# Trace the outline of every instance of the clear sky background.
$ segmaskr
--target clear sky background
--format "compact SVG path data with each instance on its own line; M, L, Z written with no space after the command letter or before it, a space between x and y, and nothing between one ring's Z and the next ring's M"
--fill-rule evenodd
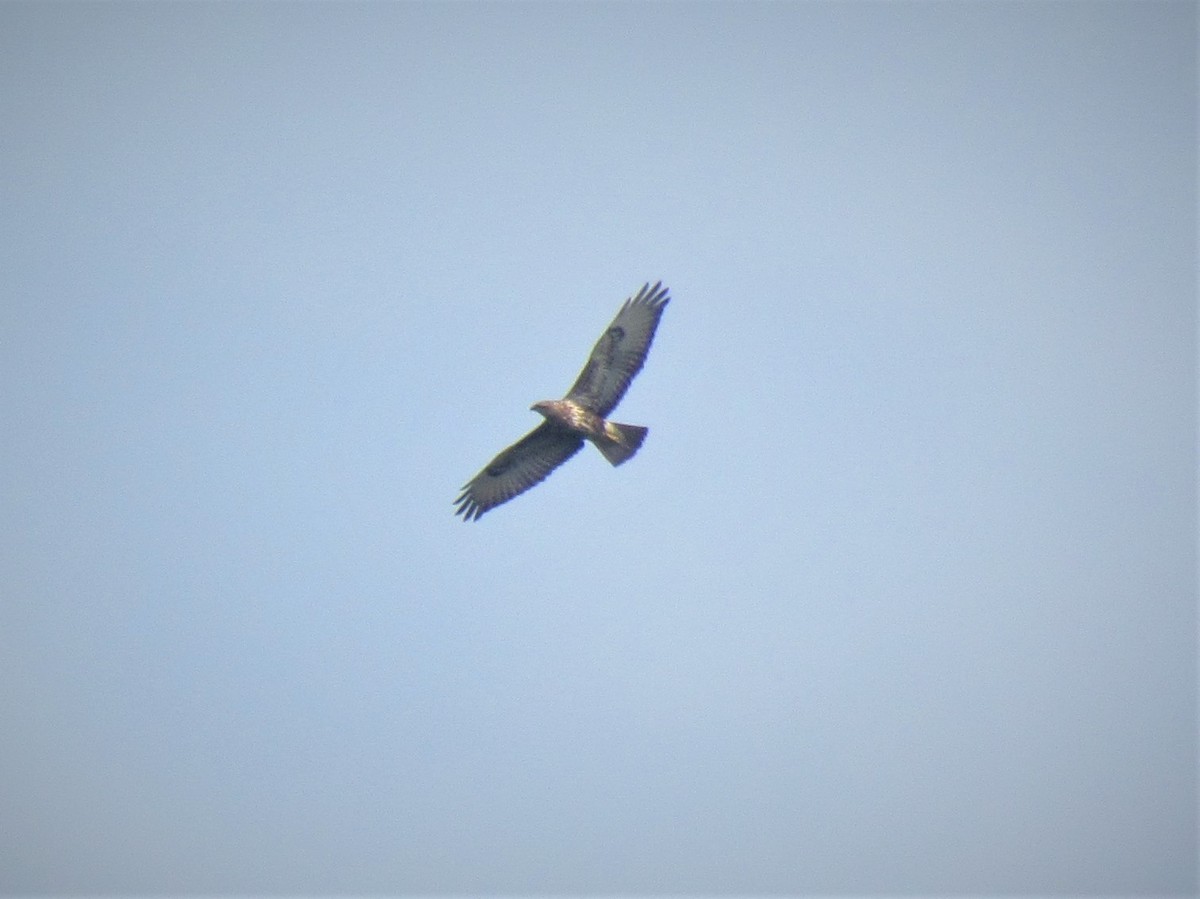
M1190 892L1196 890L1196 6L1144 2L1052 4L2 4L0 12L0 890L10 893L593 893ZM625 296L661 278L673 294L647 365L614 418L651 427L640 455L614 470L590 447L533 491L467 526L451 514L458 487L540 420L529 404L562 395Z

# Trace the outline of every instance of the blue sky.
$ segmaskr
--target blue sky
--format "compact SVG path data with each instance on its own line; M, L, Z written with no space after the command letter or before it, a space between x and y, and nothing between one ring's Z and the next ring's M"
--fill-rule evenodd
M1196 9L1192 3L1121 4L0 4L0 417L0 728L0 889L7 893L1182 893L1196 890ZM451 513L458 486L539 420L530 403L563 394L624 296L661 278L673 294L647 365L614 417L652 429L638 457L614 470L591 447L530 493L466 526Z

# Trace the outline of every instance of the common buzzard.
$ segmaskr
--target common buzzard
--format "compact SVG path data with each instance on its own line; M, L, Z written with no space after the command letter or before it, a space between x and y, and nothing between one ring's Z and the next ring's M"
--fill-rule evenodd
M591 441L614 467L623 463L637 453L648 431L646 427L608 422L605 418L621 400L634 376L642 369L662 313L669 301L668 290L659 283L645 286L633 297L626 300L610 326L598 340L579 377L563 399L537 402L530 408L546 418L534 430L495 457L485 468L463 487L461 495L455 500L456 512L468 522L533 487L582 448L585 439Z

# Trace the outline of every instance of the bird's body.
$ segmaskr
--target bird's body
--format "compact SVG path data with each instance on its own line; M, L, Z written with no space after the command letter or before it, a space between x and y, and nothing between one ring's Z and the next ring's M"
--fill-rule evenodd
M567 399L537 402L530 408L544 415L548 422L552 422L571 432L578 434L595 445L610 463L616 466L632 457L640 447L648 429L640 426L620 424L608 421L577 402Z
M592 441L612 465L620 465L638 451L649 429L611 422L605 418L622 398L630 382L643 365L663 310L670 300L660 282L652 287L648 284L624 303L611 325L598 340L581 374L563 399L541 401L530 407L546 418L538 427L494 458L476 477L466 484L454 505L465 520L477 519L487 511L531 488L581 449L585 440Z

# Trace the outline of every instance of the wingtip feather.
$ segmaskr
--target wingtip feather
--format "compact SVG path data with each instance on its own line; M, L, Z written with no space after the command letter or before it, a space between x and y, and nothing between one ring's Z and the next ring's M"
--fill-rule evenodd
M636 295L627 300L625 305L636 304L646 305L659 310L670 302L669 288L663 288L661 279L652 286L647 281Z

